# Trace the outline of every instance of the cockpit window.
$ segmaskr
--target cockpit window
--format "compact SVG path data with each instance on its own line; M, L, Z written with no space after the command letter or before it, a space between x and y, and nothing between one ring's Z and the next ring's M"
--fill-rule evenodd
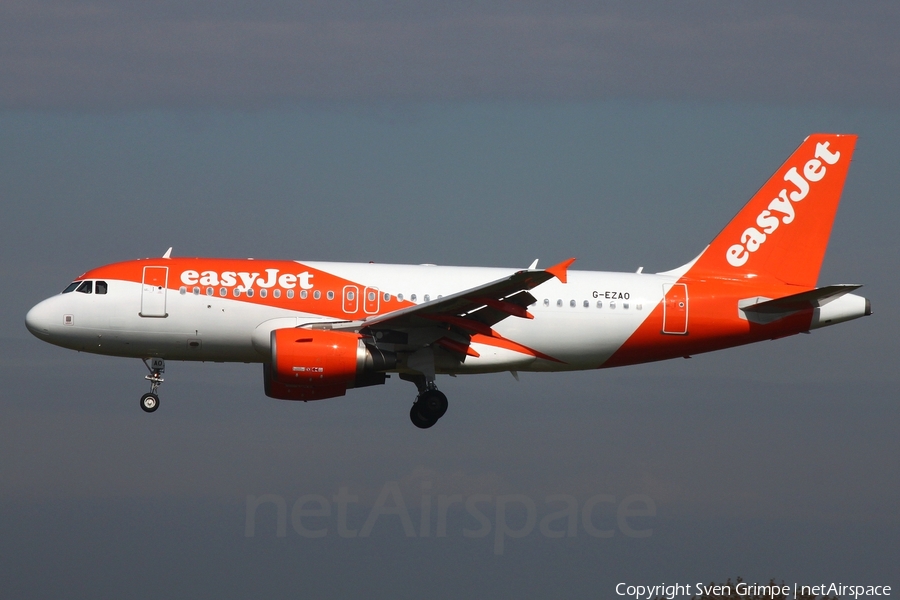
M81 282L77 281L70 284L63 290L63 294L72 292L73 291L78 287Z
M91 294L93 286L91 281L83 281L76 290L78 292L87 294Z
M95 288L95 294L107 294L107 283L104 281L96 281Z

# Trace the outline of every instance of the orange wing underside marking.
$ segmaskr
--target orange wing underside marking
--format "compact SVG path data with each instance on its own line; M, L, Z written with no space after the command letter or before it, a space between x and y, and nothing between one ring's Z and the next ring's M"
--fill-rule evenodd
M472 342L497 347L559 363L564 362L551 356L508 339L497 335L490 337L480 334L476 334L471 337Z

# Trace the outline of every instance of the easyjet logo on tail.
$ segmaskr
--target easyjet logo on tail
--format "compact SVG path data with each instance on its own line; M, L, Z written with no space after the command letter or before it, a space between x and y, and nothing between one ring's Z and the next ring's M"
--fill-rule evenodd
M806 162L801 175L797 167L791 167L784 176L784 180L794 185L797 189L789 193L787 188L781 190L776 198L771 201L766 209L761 211L756 218L755 226L747 227L740 236L740 243L732 244L726 251L727 262L734 267L742 267L749 259L751 254L759 250L766 241L768 236L773 234L781 224L787 225L794 221L795 215L793 204L802 201L810 192L810 182L819 182L824 178L827 171L826 165L833 165L842 157L840 152L832 153L829 149L829 142L817 143L814 158Z

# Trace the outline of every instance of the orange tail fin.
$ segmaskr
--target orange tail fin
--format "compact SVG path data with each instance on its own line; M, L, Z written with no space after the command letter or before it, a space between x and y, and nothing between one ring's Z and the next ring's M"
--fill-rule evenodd
M800 146L720 233L687 271L689 277L717 277L740 279L760 277L800 286L815 287L857 138L855 135L815 134L806 138Z

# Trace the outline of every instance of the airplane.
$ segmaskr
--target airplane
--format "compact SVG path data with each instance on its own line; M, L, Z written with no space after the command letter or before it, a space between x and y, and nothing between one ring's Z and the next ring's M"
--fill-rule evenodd
M42 341L78 351L143 359L151 389L139 399L142 410L157 411L166 360L262 363L265 395L277 399L307 401L343 396L348 389L383 384L392 373L416 385L418 392L409 412L412 423L422 429L430 428L447 412L448 398L436 387L436 376L511 371L551 372L608 368L682 357L801 333L872 314L870 300L852 293L862 285L841 284L817 287L817 279L857 138L853 135L811 134L698 256L679 268L654 274L580 271L569 269L575 258L539 270L536 260L526 269L172 257L171 248L162 256L106 265L81 274L60 293L35 305L26 315L26 328Z

